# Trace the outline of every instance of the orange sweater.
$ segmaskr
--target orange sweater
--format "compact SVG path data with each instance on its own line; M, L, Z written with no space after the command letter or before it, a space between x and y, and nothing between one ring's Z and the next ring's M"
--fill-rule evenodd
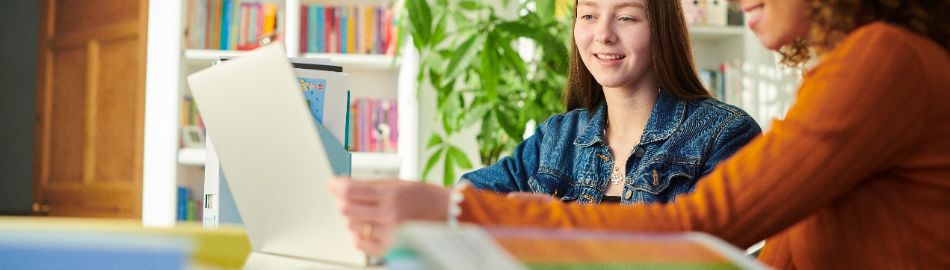
M770 236L759 260L779 268L893 269L922 268L950 269L950 58L944 49L931 40L885 23L874 23L854 31L806 75L795 102L784 120L775 121L770 131L754 140L700 181L694 192L667 205L609 205L591 206L553 202L548 204L510 199L498 194L465 189L460 220L486 225L531 226L627 231L705 231L743 248Z

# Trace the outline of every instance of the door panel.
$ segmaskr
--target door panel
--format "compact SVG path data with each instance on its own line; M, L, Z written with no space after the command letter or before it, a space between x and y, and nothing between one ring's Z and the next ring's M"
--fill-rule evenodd
M140 15L138 13L140 5L145 5L147 1L131 0L61 0L55 1L55 25L52 32L56 35L60 35L92 28L97 28L113 24L127 22L133 22L137 21Z
M48 170L50 183L77 183L82 181L83 159L83 145L85 138L85 119L86 97L85 87L86 81L86 47L73 47L52 51L52 58L54 63L50 77L55 79L51 80L52 92L50 96L51 104L50 112L51 130L49 138L50 149Z
M135 133L127 127L133 127L141 123L136 117L135 111L141 97L137 91L129 91L135 88L138 83L137 63L128 59L134 59L138 51L138 44L134 38L126 38L102 42L100 47L102 52L109 52L98 54L101 69L99 73L95 125L96 129L103 132L96 133L94 145L96 165L95 175L98 181L111 182L131 182L137 172L135 166L131 166L129 162L139 155Z
M141 198L145 62L147 19L147 0L44 0L42 4L40 43L37 88L37 120L34 192L35 203L49 215L60 216L141 218Z

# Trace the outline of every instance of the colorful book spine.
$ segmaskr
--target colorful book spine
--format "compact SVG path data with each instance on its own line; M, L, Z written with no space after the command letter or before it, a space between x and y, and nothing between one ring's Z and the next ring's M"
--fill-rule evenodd
M360 53L372 54L370 53L375 53L375 48L374 44L377 39L375 32L376 25L373 20L376 20L376 8L371 6L362 6L363 18L362 16L363 24L363 31L361 37L363 37L363 47Z
M327 29L326 33L326 50L323 52L330 53L335 53L339 52L338 48L339 44L338 37L339 37L337 29L338 28L337 13L337 9L334 7L325 7L325 12Z
M351 143L347 149L352 152L359 151L361 146L360 137L361 128L359 124L360 117L361 113L359 110L358 103L354 101L350 106L349 124L348 125L350 128L350 137L352 137L347 140Z
M356 38L358 34L357 31L358 13L356 7L352 6L345 9L348 11L347 24L347 29L346 27L347 35L347 52L352 53L358 53L357 46L357 40Z
M230 18L232 18L232 21L229 25L229 32L228 50L236 50L238 46L238 41L240 33L240 29L241 17L241 5L244 0L233 0L232 8L229 10L231 13Z
M348 42L349 40L349 31L346 29L349 29L349 16L348 12L346 8L338 8L338 13L340 16L340 26L338 29L340 38L340 42L339 53L347 53L349 46Z
M221 17L222 0L212 0L211 2L212 16L210 16L209 25L211 25L210 31L210 35L209 39L210 43L209 49L219 49L220 47Z
M276 29L277 21L276 23L277 15L277 6L272 3L263 3L264 10L263 31L263 36L271 36L275 33Z
M249 42L248 31L250 19L250 6L246 3L241 2L241 19L239 31L238 46L241 47L247 46Z
M187 209L188 197L188 193L189 193L187 188L180 185L177 189L177 221L188 221Z
M249 25L248 29L249 43L257 44L259 42L260 24L260 20L259 20L261 12L260 11L261 7L259 3L254 3L249 6Z
M364 49L364 41L365 37L363 27L364 22L363 7L361 6L352 6L351 9L353 13L354 19L354 48L354 53L363 53Z
M314 22L316 25L316 31L312 39L312 40L316 45L313 52L326 52L326 41L323 37L325 36L326 29L325 18L325 8L322 6L317 6L316 11L316 19Z
M312 41L315 37L308 31L313 30L313 27L310 27L310 22L316 19L312 16L314 16L307 6L301 6L300 11L300 31L301 37L299 40L299 48L300 52L304 52L313 51L309 49L313 43Z
M307 9L309 14L308 21L307 21L309 33L306 37L307 41L307 52L315 52L317 51L319 36L317 33L319 31L319 27L317 23L321 16L317 13L319 13L317 6L309 6Z
M230 33L229 29L231 24L232 18L232 14L230 11L234 2L233 0L223 0L221 10L220 33L219 50L228 50L229 34Z
M385 42L385 53L389 55L394 55L398 36L395 32L395 21L394 12L390 9L384 10L384 28L386 29Z

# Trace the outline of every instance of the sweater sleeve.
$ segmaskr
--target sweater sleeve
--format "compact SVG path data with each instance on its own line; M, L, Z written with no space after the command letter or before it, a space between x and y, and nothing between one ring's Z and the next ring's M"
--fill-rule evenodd
M913 57L908 57L909 45L895 33L896 29L879 25L860 29L836 47L806 78L799 92L798 99L784 120L774 122L772 130L754 140L700 181L694 192L671 204L626 206L606 205L592 206L554 202L545 203L508 199L494 193L465 190L461 220L486 225L531 226L631 231L705 231L743 248L777 233L846 194L864 179L886 168L902 157L923 131L926 124L906 119L919 119L925 113L926 87Z

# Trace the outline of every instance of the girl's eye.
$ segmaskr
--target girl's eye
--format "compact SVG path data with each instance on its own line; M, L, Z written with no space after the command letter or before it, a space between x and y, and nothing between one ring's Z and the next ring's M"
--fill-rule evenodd
M621 17L619 20L623 22L638 22L639 20L638 18L632 17Z
M594 16L590 15L582 15L580 18L581 20L590 21L594 19Z

